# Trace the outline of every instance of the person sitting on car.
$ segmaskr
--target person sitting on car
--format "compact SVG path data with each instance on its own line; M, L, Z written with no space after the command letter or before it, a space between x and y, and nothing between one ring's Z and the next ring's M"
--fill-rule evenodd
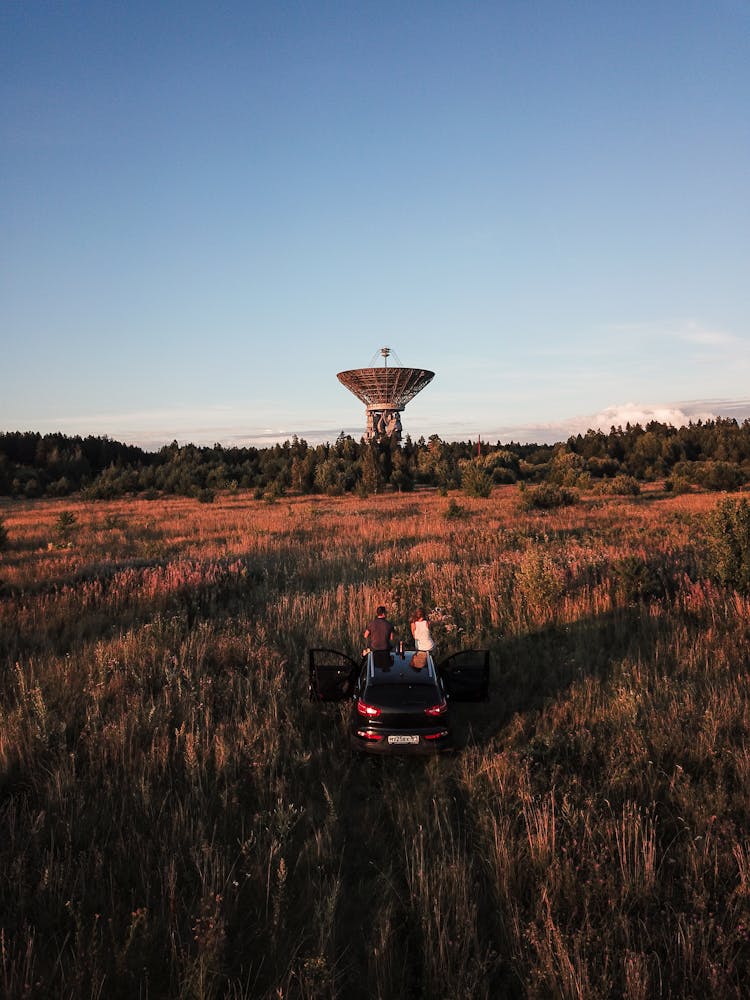
M386 617L386 608L381 605L376 609L376 618L369 623L364 633L364 637L368 644L370 649L374 651L390 651L392 643L394 639L394 626Z
M434 649L434 642L431 635L429 622L425 617L424 608L420 607L416 609L416 613L411 623L411 629L415 642L416 649L420 651L428 652Z

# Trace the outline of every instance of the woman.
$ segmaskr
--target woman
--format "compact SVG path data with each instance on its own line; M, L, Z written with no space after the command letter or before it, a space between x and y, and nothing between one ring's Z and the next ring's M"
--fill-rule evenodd
M429 623L425 617L423 608L420 607L416 609L415 615L411 623L411 631L415 641L415 646L417 651L431 651L434 647L434 642L431 635Z

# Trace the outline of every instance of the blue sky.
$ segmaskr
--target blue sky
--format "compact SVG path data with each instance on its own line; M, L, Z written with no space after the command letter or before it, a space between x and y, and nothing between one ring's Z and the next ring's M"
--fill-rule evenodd
M364 432L364 407L335 380L337 370L366 366L380 346L390 345L404 364L431 368L437 376L403 414L405 432L454 438L558 440L577 430L655 416L673 422L716 413L750 417L750 9L747 0L619 2L276 2L236 3L6 2L0 5L0 336L3 364L0 428L102 434L155 447L166 441L271 441L297 434L313 441Z

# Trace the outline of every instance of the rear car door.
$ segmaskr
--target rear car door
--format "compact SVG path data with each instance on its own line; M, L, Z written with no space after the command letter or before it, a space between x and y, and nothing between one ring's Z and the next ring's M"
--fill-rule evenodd
M438 663L437 668L442 678L448 694L453 701L481 701L489 698L489 650L463 650Z
M308 651L309 678L309 699L314 702L328 702L345 700L352 696L360 667L352 658L339 651L326 649L315 648Z

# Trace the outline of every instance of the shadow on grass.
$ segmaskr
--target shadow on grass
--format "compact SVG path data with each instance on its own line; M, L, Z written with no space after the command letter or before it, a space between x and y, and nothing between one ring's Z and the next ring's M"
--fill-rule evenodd
M538 711L577 682L589 676L607 680L614 664L629 655L649 656L655 641L655 633L640 604L611 612L605 615L585 618L576 622L547 626L535 632L503 638L492 647L491 662L490 699L486 702L478 704L455 704L451 709L454 722L454 740L457 749L485 744L499 733L516 714Z
M502 638L491 646L489 701L476 703L453 703L450 710L454 740L454 750L459 751L471 745L484 745L497 736L516 714L538 711L577 682L591 676L606 680L611 673L613 664L630 655L648 659L654 647L656 633L643 604L635 604L600 616L588 617L572 623L547 626L534 632ZM388 754L384 756L353 753L354 759L363 761L373 775L392 769L394 761L407 762L411 769L418 770L434 756ZM349 753L343 732L338 731L338 713L323 712L316 706L322 717L317 721L327 733L325 739L339 755Z

